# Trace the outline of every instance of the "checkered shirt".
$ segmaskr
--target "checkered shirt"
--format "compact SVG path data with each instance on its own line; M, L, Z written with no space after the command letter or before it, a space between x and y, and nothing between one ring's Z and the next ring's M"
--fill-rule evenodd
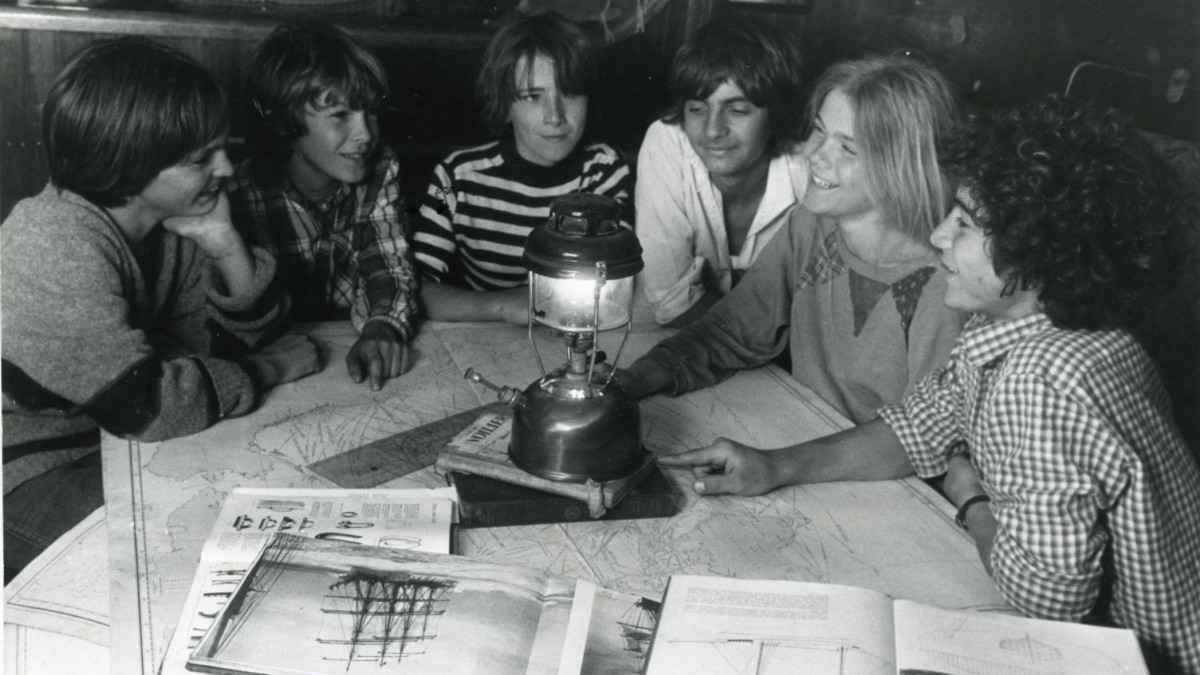
M233 221L248 243L268 249L278 260L278 274L292 294L295 317L299 320L327 320L348 314L355 328L360 331L367 321L383 321L395 328L406 342L413 336L411 320L417 309L414 271L405 237L408 226L400 184L399 163L392 149L382 146L368 178L356 185L342 184L330 198L319 204L310 201L290 183L283 171L266 170L249 160L238 165L229 191Z
M930 477L944 473L953 445L965 442L999 525L990 557L995 581L1012 606L1033 617L1075 621L1094 616L1130 628L1186 674L1200 675L1200 470L1171 421L1170 407L1153 366L1140 346L1124 331L1068 331L1055 328L1040 314L1000 324L977 315L966 325L947 367L925 377L902 403L879 411L900 438L918 475Z

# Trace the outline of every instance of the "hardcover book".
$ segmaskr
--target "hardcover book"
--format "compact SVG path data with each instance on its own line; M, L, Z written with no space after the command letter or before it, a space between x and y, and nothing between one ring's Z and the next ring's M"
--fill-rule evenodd
M473 474L452 471L447 474L447 481L457 489L459 500L459 526L466 528L511 526L590 520L587 504L577 499L554 494ZM656 466L623 499L597 519L602 521L665 517L677 514L683 504L683 497Z

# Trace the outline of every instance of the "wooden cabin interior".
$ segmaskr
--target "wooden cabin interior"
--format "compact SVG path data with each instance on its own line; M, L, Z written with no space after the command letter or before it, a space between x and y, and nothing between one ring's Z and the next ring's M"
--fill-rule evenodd
M667 103L666 76L674 51L702 24L728 13L763 12L795 32L810 79L836 60L874 53L913 52L950 76L968 106L1008 105L1051 92L1094 97L1126 110L1178 167L1193 192L1200 195L1200 98L1195 90L1200 73L1200 4L1192 0L523 0L387 0L19 0L4 0L0 5L0 217L6 217L16 202L39 191L48 178L39 130L40 105L58 71L84 44L113 35L144 34L191 55L215 72L233 94L233 155L245 124L244 101L239 98L243 70L255 45L283 18L301 12L327 16L347 29L381 58L389 74L393 105L381 122L383 137L398 149L405 171L404 188L410 204L425 190L432 165L451 150L488 139L473 100L474 79L486 45L499 22L512 11L553 8L588 24L606 44L593 131L634 158L643 133ZM1186 280L1163 304L1145 340L1157 346L1160 369L1176 400L1177 414L1195 448L1200 437L1200 359L1198 289L1195 256ZM1200 222L1191 239L1200 239Z

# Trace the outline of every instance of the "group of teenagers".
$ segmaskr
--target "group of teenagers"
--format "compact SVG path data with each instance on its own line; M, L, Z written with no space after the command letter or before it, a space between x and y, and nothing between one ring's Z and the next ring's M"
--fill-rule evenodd
M1200 675L1200 469L1179 434L1153 363L1128 330L1150 298L1169 286L1181 263L1180 233L1192 213L1172 170L1116 112L1051 97L1014 109L964 116L944 75L913 58L874 57L838 63L806 83L795 41L777 27L750 17L723 17L706 25L677 53L670 78L673 106L647 129L634 174L620 152L585 135L599 55L585 31L554 13L516 18L498 31L486 52L476 89L495 142L455 152L437 165L419 208L405 209L395 151L379 141L378 114L389 104L387 75L377 59L334 25L308 20L282 24L258 47L247 73L249 159L234 167L227 156L227 96L214 78L192 60L151 41L126 37L87 46L60 73L44 104L42 129L52 180L42 193L19 203L0 229L2 235L5 577L102 503L98 430L149 441L185 435L253 409L263 390L321 369L319 347L288 327L291 321L350 320L358 336L345 361L349 377L377 390L412 367L411 342L420 320L528 322L523 243L558 196L585 191L613 197L644 248L640 286L658 322L681 329L613 377L634 396L685 392L717 383L739 370L787 358L793 375L857 425L847 431L787 448L761 450L731 440L657 459L664 466L691 468L698 493L756 495L791 484L917 476L937 481L977 545L984 566L1013 607L1030 616L1125 626L1136 631L1155 672Z

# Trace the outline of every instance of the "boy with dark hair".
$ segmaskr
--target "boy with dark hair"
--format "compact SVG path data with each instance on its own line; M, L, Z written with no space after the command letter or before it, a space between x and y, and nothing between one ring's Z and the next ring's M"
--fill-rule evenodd
M1126 330L1148 299L1169 285L1179 267L1178 238L1186 211L1171 170L1139 136L1111 113L1051 98L1021 110L998 114L965 134L945 154L961 181L954 210L932 235L949 275L946 304L976 314L964 329L949 365L925 378L900 405L882 408L879 420L827 438L773 452L762 452L722 439L712 446L660 460L667 466L692 466L699 493L759 494L784 484L894 478L914 473L926 478L945 474L945 490L977 544L983 563L1013 607L1038 618L1106 621L1135 630L1155 671L1200 675L1200 471L1174 425L1168 400L1148 355Z
M94 43L73 58L54 82L43 109L43 134L52 180L40 195L19 202L0 230L3 278L4 555L7 579L103 502L98 430L149 441L195 433L225 417L248 413L262 388L297 379L319 368L317 346L295 334L255 351L281 332L288 299L270 288L276 264L269 252L248 248L231 225L223 183L233 170L225 154L227 115L225 94L209 73L188 58L145 39L125 38Z
M622 223L631 228L630 169L618 152L606 144L581 142L585 131L591 91L597 76L597 56L590 38L577 26L556 13L520 17L499 30L488 47L476 87L486 119L501 140L454 153L438 164L421 208L415 219L414 251L423 277L421 296L428 317L437 320L502 320L524 326L528 316L527 274L521 258L528 233L548 218L550 204L556 197L579 192L603 194L615 198L623 207Z
M399 164L393 150L379 142L378 113L388 94L387 77L377 59L337 27L318 20L302 20L281 24L256 50L246 83L251 105L249 139L253 157L237 166L230 192L233 220L248 241L271 251L279 260L279 278L290 291L297 321L349 319L360 336L346 357L348 371L354 382L366 381L378 391L387 378L399 376L412 365L407 344L413 334L415 281L405 238L406 219L399 180Z
M729 16L708 23L675 55L670 78L672 108L648 128L639 152L636 194L637 226L646 266L638 279L659 323L680 327L697 320L738 282L801 203L809 177L802 153L804 100L800 53L795 36L761 17Z

